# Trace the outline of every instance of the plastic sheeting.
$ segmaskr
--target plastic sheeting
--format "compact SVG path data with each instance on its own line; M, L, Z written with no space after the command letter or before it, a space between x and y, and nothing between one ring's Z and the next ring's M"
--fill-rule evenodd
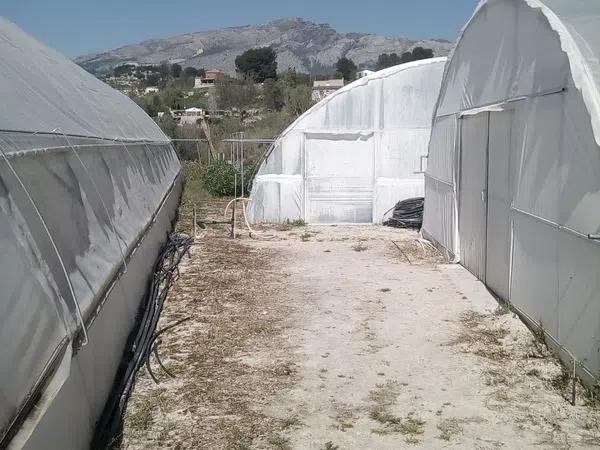
M9 433L19 432L15 418L25 419L27 402L34 393L42 395L34 412L41 415L53 398L44 391L61 360L71 355L69 347L79 345L78 339L84 336L83 321L89 327L101 310L114 280L126 271L125 262L155 219L155 215L178 178L180 166L169 140L158 127L135 103L29 36L12 23L0 18L0 95L3 107L0 111L0 239L2 250L0 261L0 342L0 447ZM129 316L113 318L113 334L126 336L134 323L137 306L142 297L138 295L131 303L135 305ZM149 273L132 273L131 292L143 291ZM112 383L118 359L101 360ZM88 380L85 395L94 395L94 380ZM103 400L99 399L90 419L92 424ZM120 358L121 346L108 351ZM96 342L88 342L91 348L102 339L99 335Z
M400 200L422 196L424 192L423 173L433 110L439 91L445 58L434 58L385 69L353 82L320 102L295 121L275 142L255 178L247 215L252 222L282 222L299 218L311 223L381 223L384 214Z
M463 30L446 67L434 119L429 149L423 232L451 253L501 297L507 300L529 320L542 326L566 360L575 359L588 381L600 374L600 307L598 267L600 244L587 236L600 233L600 64L600 3L594 0L486 0L481 2L472 18Z

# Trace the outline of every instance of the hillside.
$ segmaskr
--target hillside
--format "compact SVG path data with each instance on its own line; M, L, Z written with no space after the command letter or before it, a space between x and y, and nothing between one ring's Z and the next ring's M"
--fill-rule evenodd
M218 30L192 33L161 39L152 39L136 44L128 45L114 50L77 57L75 61L90 72L95 73L105 72L117 65L127 62L133 62L143 64L158 64L165 61L193 67L218 68L233 74L235 57L250 48L271 46L277 51L279 69L284 70L291 67L301 72L315 74L331 71L331 68L342 55L352 59L360 66L373 67L379 54L394 52L399 54L418 46L432 48L436 56L446 55L452 47L451 43L442 39L415 40L402 37L386 37L370 34L348 33L339 33L328 24L318 24L298 18L287 18L256 26L249 25Z

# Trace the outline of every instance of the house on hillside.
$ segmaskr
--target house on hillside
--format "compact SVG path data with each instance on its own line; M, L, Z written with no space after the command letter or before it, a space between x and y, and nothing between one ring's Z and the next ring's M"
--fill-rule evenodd
M314 81L312 91L312 99L314 102L318 102L322 100L326 97L335 92L340 88L344 87L344 79L333 79L331 80Z
M196 89L200 89L209 87L214 85L216 81L225 76L225 74L222 70L216 69L207 70L204 77L196 77L194 87Z
M195 107L190 107L192 108L188 108L181 112L180 119L180 125L196 125L199 119L205 116L206 113L203 109Z

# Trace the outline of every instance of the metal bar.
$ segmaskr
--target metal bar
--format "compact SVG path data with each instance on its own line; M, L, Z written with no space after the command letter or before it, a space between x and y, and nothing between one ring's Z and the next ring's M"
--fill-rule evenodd
M84 149L90 147L96 148L97 147L112 147L121 146L113 139L113 143L101 144L72 144L72 146L65 145L49 147L40 147L31 149L14 151L5 153L7 159L13 159L23 157L35 156L39 154L68 152L73 147L80 149ZM140 145L168 145L168 142L138 142L134 143L121 140L120 143L128 142L129 144ZM11 142L15 145L14 141ZM5 138L10 140L8 137Z
M82 135L78 134L64 133L65 134L70 137L77 138L92 139L106 141L114 141L115 139L124 140L130 143L149 143L154 142L165 144L168 141L160 141L144 139L136 139L113 137L103 137L91 135ZM30 131L14 130L0 130L0 133L12 134L31 135L59 136L57 137L63 136L63 133L56 133L55 130L49 131Z
M515 207L511 205L511 210L521 214L537 220L549 226L568 233L576 237L587 240L590 240L596 243L600 244L600 235L589 234L585 234L568 227L564 226L552 221L528 212Z
M471 112L483 109L488 108L499 106L503 106L507 104L528 99L550 95L562 93L567 91L567 87L562 87L564 88L559 88L526 95L514 97L510 97L499 101L493 102L470 108L468 108L453 112L444 114L441 114L434 117L434 120L440 118L448 117L454 115L460 115Z
M231 143L233 142L238 143L259 144L269 144L273 143L277 139L257 139L247 138L249 139L241 138L229 138L227 139L223 139L222 142L227 142Z
M244 134L243 132L240 132L241 138L242 138L240 142L241 152L241 158L240 162L241 170L240 168L241 176L241 196L243 199L244 195L244 142L243 138Z
M427 178L429 178L435 181L446 185L450 187L454 187L454 185L452 183L452 182L445 181L431 175L426 172L424 172L424 176Z

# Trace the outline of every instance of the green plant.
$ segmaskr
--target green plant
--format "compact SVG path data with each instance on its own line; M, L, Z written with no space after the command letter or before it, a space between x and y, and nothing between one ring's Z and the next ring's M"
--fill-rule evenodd
M206 190L211 194L217 196L232 196L241 194L242 180L240 169L225 161L217 160L205 166L203 174L203 180ZM245 193L249 193L252 185L252 177L251 168L244 168L244 189Z

